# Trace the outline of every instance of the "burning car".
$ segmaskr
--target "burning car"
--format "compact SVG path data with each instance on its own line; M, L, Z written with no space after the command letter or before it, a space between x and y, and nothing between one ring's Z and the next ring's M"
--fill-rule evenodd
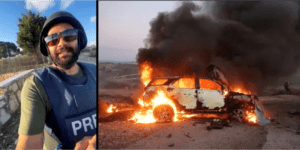
M228 106L228 112L229 112L231 117L236 119L240 121L241 122L245 122L247 121L256 123L256 118L255 109L256 107L259 108L258 106L255 106L258 100L257 96L255 95L249 95L237 92L230 91L226 96L225 98L227 102Z
M145 92L142 100L146 103L150 103L158 94L158 92L162 92L168 99L172 101L170 105L166 103L157 104L153 109L153 115L154 119L160 122L165 122L174 121L175 115L178 115L178 118L182 117L187 118L191 117L216 119L225 120L232 118L235 118L242 122L247 121L251 122L256 122L256 111L260 110L256 103L258 99L257 96L251 95L247 95L237 92L229 91L228 93L226 87L217 81L212 79L206 78L192 77L158 77L153 79L149 83L145 88Z

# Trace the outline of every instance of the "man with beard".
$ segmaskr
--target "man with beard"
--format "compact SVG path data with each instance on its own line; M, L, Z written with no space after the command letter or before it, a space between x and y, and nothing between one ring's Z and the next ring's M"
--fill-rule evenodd
M87 44L87 39L83 28L79 21L71 14L67 12L61 11L53 14L46 20L40 35L40 51L45 56L49 56L53 62L51 66L37 71L25 81L21 95L21 116L19 130L19 137L16 149L50 149L60 148L73 149L77 149L96 148L96 130L97 132L96 121L96 65L77 62L80 52Z

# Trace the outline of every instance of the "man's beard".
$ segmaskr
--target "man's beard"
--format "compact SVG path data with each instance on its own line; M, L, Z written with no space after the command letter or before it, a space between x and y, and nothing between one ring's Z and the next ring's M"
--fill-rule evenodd
M64 60L63 60L58 56L60 53L59 54L55 53L52 55L49 56L52 58L53 63L60 67L64 69L69 69L73 66L74 66L77 61L79 56L77 55L79 55L78 46L76 46L76 48L71 47L67 46L66 47L62 49L64 50L60 50L60 52L67 51L65 52L70 52L71 54L71 56L69 56Z

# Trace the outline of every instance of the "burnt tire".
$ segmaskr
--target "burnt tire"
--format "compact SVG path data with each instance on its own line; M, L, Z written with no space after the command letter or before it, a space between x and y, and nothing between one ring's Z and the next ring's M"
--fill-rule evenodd
M170 105L162 104L163 105L159 105L154 108L153 113L154 119L158 121L159 122L172 122L175 115L175 113L173 109Z
M240 122L244 122L246 115L245 111L242 109L236 109L234 110L233 110L232 114L233 116L232 117L236 119Z

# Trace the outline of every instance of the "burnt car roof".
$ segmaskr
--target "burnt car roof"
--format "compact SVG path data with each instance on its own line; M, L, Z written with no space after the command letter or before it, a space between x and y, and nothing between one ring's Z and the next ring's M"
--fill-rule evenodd
M175 80L182 78L191 78L204 79L208 79L213 81L219 84L223 87L225 87L223 84L213 79L206 77L190 77L176 76L167 76L163 77L156 77L151 80L146 87L150 86L153 81L157 79L169 79L168 81L161 85L167 85L174 81Z

